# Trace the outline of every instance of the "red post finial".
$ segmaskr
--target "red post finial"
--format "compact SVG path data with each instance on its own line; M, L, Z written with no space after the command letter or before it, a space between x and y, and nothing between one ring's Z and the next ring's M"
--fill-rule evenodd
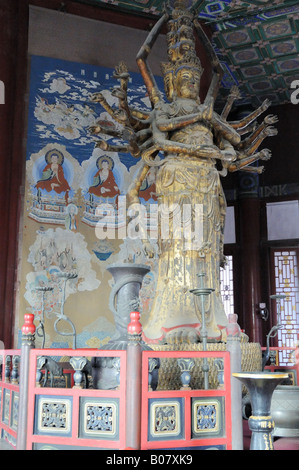
M131 312L130 316L131 320L131 321L128 326L127 330L129 335L141 335L142 333L142 326L139 320L140 320L140 313L138 312Z
M24 325L23 325L21 330L23 335L34 335L36 328L33 322L34 322L34 314L30 313L26 313L24 316Z

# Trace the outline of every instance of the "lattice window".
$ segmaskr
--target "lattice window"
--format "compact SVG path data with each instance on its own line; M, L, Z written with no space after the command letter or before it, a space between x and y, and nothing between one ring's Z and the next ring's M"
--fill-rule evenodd
M234 299L233 276L233 256L231 255L226 256L227 260L227 264L224 269L222 267L220 270L220 289L226 315L235 313L234 310Z
M299 303L298 280L298 258L296 250L275 250L274 255L275 295L286 295L286 298L281 300L281 323L283 324L283 328L278 331L278 347L294 347L297 342L297 335L299 332ZM288 351L281 351L279 354L279 365L290 365L294 362L290 362Z

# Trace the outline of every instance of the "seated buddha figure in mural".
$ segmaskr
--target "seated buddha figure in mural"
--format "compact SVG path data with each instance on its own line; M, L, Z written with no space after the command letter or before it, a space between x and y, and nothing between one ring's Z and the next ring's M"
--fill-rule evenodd
M38 193L40 196L40 190L45 190L48 192L54 191L58 194L65 192L66 203L68 199L68 194L71 189L68 182L65 177L63 167L64 156L60 151L52 150L46 153L45 159L47 164L43 170L42 174L42 178L37 182L36 187L38 189Z
M112 170L114 166L114 163L111 157L107 156L103 156L98 158L97 163L98 170L94 176L92 185L89 189L88 192L92 195L102 198L113 198L119 195L120 191L118 187Z

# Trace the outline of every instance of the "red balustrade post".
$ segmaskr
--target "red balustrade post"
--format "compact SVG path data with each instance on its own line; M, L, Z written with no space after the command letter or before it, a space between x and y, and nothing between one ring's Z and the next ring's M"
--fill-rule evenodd
M142 326L139 320L140 316L140 312L132 312L130 316L131 320L128 326L127 362L126 393L126 448L135 449L140 449L141 445L141 396L142 374L142 348L141 344Z
M19 394L18 428L17 439L17 450L26 450L27 423L28 405L29 368L30 366L30 352L35 346L35 334L34 315L29 313L24 315L24 324L22 328L22 339L21 352L20 371Z

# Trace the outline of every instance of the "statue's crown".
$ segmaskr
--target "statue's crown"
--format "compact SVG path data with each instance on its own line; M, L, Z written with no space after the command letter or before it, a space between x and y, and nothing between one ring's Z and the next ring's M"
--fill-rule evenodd
M199 59L196 54L193 24L194 15L191 11L187 9L187 0L178 0L174 2L174 8L172 11L170 20L168 22L168 30L167 37L169 62L161 64L162 71L163 75L171 73L175 74L180 68L184 67L197 68L201 74L202 72L202 67Z

